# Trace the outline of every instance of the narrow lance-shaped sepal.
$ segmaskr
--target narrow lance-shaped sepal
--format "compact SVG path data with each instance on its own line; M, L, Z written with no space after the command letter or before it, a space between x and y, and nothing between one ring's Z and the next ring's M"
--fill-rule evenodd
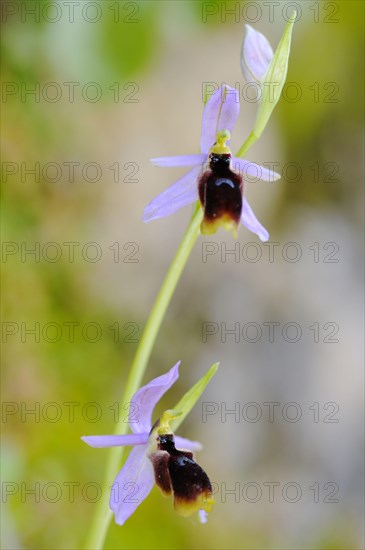
M296 17L296 11L294 11L289 20L274 55L272 48L265 36L248 25L246 25L246 35L243 43L241 55L241 66L246 81L256 83L259 88L260 96L260 100L253 130L245 142L238 151L237 156L241 158L245 155L250 147L258 140L267 124L274 109L280 98L281 93L286 80L291 43L291 38L293 27Z
M289 20L276 51L269 65L262 82L262 95L253 131L258 138L263 131L270 117L272 112L280 98L281 93L286 79L291 42L291 38L293 27L296 17L296 11L294 11Z

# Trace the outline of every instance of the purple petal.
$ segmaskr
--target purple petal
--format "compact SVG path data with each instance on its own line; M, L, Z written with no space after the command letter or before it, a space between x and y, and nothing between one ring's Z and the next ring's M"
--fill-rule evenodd
M232 157L232 169L236 171L240 172L244 179L248 177L258 180L268 181L271 182L275 181L281 177L280 175L272 170L254 163L236 157Z
M207 153L215 142L218 130L228 129L231 133L238 117L240 107L239 102L239 94L237 90L226 85L224 85L211 96L206 105L203 113L202 126L202 131L200 144L202 153Z
M202 509L200 509L198 513L199 515L199 517L200 523L204 524L207 523L207 517L208 515L206 511Z
M202 446L200 442L190 440L179 436L175 436L175 445L178 450L188 450L193 452L197 452L201 450L202 450Z
M250 25L246 25L246 34L241 53L241 65L246 82L251 82L260 81L264 76L273 57L273 51L268 41L264 35L254 29Z
M193 203L198 199L198 191L197 180L202 169L202 165L197 165L181 178L152 200L144 209L143 220L146 223L154 219L168 216L176 212L183 207Z
M254 233L258 235L261 241L267 241L269 238L269 234L266 229L262 226L255 216L245 197L243 197L242 208L241 223Z
M102 448L108 447L123 446L138 445L147 444L149 436L149 431L144 433L129 434L123 435L106 435L84 436L80 438L91 447Z
M195 166L198 164L202 164L205 162L207 157L206 154L194 154L192 155L161 157L151 159L152 164L156 166L163 167L180 167Z
M138 423L130 423L131 428L134 433L149 433L152 426L152 414L155 406L168 389L171 387L178 378L178 370L180 363L180 361L166 373L154 379L148 384L142 387L136 392L131 400L138 415Z
M119 473L111 489L110 506L115 515L115 520L117 524L122 525L134 512L144 499L148 496L154 485L154 473L152 464L147 455L147 446L136 447L132 450L125 463L122 469Z

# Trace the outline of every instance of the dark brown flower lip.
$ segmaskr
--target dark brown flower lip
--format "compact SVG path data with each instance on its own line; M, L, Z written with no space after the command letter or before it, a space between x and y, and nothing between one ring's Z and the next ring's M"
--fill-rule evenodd
M151 453L150 457L154 470L156 484L165 495L174 494L174 506L177 512L184 516L188 516L197 511L201 510L210 511L213 502L212 495L212 487L209 479L206 473L195 461L192 452L176 449L174 435L171 433L167 434L161 434L157 436L157 451Z
M237 229L241 220L242 210L243 180L240 174L238 174L230 169L230 154L225 154L219 155L211 152L210 168L203 173L199 179L198 184L199 198L204 210L204 217L201 226L201 232L204 234L212 234L216 232L219 227L223 227L237 236Z

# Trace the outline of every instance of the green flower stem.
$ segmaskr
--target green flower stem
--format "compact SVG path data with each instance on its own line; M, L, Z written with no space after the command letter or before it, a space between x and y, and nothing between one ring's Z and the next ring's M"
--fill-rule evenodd
M198 236L203 211L198 203L196 209L162 285L153 306L137 349L129 374L124 394L121 400L122 406L130 402L133 395L140 387L159 329L175 289ZM106 476L103 485L102 495L97 505L94 518L85 547L88 550L102 550L109 525L112 518L112 512L109 507L109 494L122 460L124 452L124 447L115 447L110 449L107 463ZM126 434L128 430L128 424L121 419L116 426L115 433L120 434Z
M236 157L240 158L244 157L251 146L257 141L258 137L253 133L255 132L251 132L247 139L236 154Z

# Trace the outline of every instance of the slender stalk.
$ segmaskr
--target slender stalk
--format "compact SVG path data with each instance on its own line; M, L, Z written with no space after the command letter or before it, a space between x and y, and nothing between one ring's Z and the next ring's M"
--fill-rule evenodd
M247 139L236 154L236 157L241 158L243 158L251 146L257 141L258 137L253 133L255 132L251 132Z
M121 402L122 406L130 402L133 395L139 388L145 372L159 329L175 289L198 236L202 215L201 206L197 204L195 212L186 231L154 303L136 352L129 374L125 390ZM110 490L122 461L125 447L114 447L109 450L105 479L103 485L102 495L96 507L95 514L85 546L87 550L102 550L112 514L109 505L109 498ZM115 432L119 434L125 434L128 430L128 424L121 419L117 425Z

